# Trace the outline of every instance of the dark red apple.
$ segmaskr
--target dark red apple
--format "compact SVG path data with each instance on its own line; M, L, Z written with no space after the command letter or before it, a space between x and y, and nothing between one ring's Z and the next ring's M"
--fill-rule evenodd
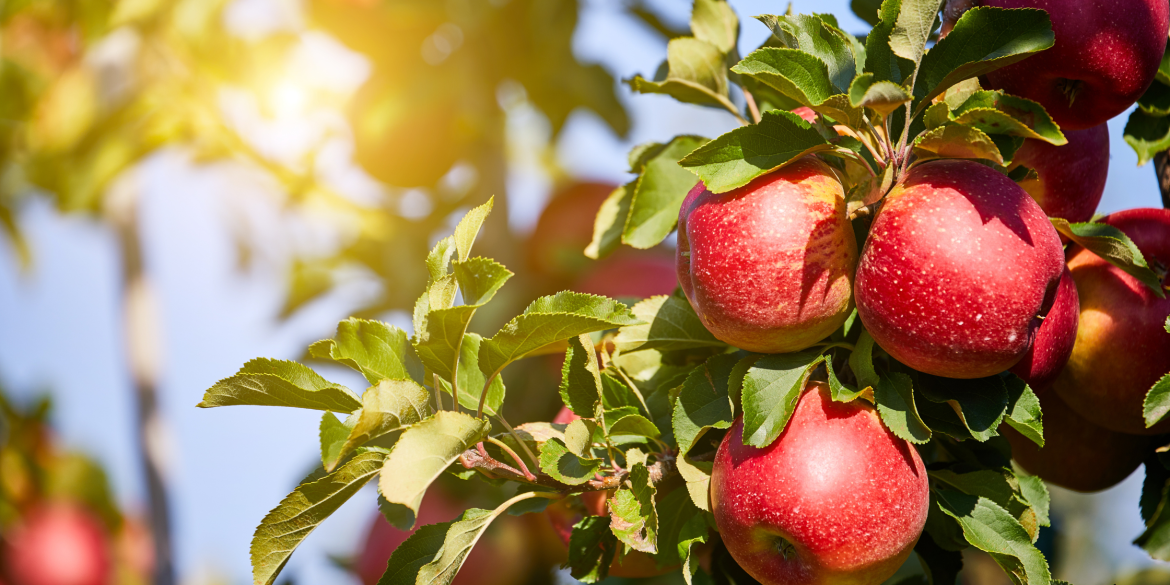
M531 562L527 549L530 543L525 541L525 531L516 517L505 515L495 520L467 557L462 568L453 581L453 585L511 585L525 581ZM363 548L354 562L354 570L364 585L375 585L385 572L390 555L414 532L397 530L378 512L371 522ZM446 522L457 519L465 508L439 488L433 486L424 497L419 513L417 526Z
M847 215L842 186L827 165L813 157L805 157L775 172L759 177L745 186L719 195L708 191L701 182L690 192L681 207L678 234L677 265L680 285L704 325L720 340L749 351L776 353L797 351L815 344L840 326L852 310L852 277L857 258L857 244Z
M648 253L618 253L599 262L586 273L571 290L616 298L630 297L639 298L671 294L677 286L677 274L674 259L667 256Z
M1051 305L1064 266L1061 239L1037 203L1011 179L988 167L965 159L927 162L911 169L902 184L891 190L873 224L858 266L855 291L859 317L879 346L905 365L927 373L952 378L977 378L997 374L1015 365L1031 347L1034 332Z
M1024 380L1033 388L1044 388L1049 386L1067 363L1071 355L1076 338L1080 308L1076 287L1069 271L1066 267L1062 273L1053 304L1035 333L1033 343L1022 359L1010 370Z
M104 526L94 515L79 506L69 503L54 503L41 506L31 511L8 533L4 535L6 549L1 557L7 566L5 572L15 585L106 585L113 582L111 545Z
M1055 392L1077 413L1096 424L1115 431L1137 434L1158 434L1170 431L1170 420L1146 429L1142 413L1143 401L1148 390L1170 370L1170 335L1163 328L1170 311L1170 298L1160 299L1147 286L1085 249L1076 246L1069 251L1069 266L1080 297L1080 324L1071 358L1054 383ZM1170 263L1170 209L1134 209L1113 214L1101 220L1125 232L1142 252L1150 266L1161 276L1164 290L1167 282L1166 270Z
M1061 146L1055 146L1043 141L1027 139L1014 156L1012 162L1013 167L1020 165L1036 170L1038 178L1021 182L1021 186L1033 197L1048 216L1063 218L1071 222L1085 222L1091 219L1102 197L1108 173L1109 155L1109 139L1107 125L1103 124L1084 130L1064 131L1069 143Z
M1036 391L1041 404L1045 445L1043 449L1007 425L1002 425L999 430L1011 443L1013 459L1026 471L1056 485L1080 492L1094 492L1112 487L1126 478L1142 464L1149 441L1148 437L1114 432L1089 422L1070 408L1050 388Z
M1062 128L1070 130L1085 129L1102 124L1132 106L1151 84L1162 59L1170 28L1170 7L1165 0L981 0L976 4L1006 8L1037 8L1046 10L1052 22L1055 41L1054 47L986 75L987 86L1039 102Z
M743 418L737 419L717 450L709 493L717 526L728 551L748 573L765 585L792 585L842 583L876 585L893 575L910 553L923 529L929 508L928 475L916 449L884 428L874 408L863 399L848 403L832 402L827 385L814 382L800 399L786 429L774 443L762 449L742 444Z

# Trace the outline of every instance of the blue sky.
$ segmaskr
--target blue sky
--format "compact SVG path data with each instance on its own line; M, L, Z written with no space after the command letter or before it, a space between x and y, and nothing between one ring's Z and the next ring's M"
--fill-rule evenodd
M272 188L255 177L227 167L197 168L175 151L156 156L132 177L140 188L148 268L161 294L164 364L161 404L170 427L170 457L180 572L194 583L215 574L240 583L249 581L248 545L255 525L304 475L317 458L317 414L307 411L248 408L194 409L204 390L254 356L293 358L310 342L328 335L364 292L358 286L314 304L282 323L276 317L283 294L282 268L262 263L248 274L236 270L229 210ZM118 312L120 271L112 234L92 221L57 216L46 203L32 202L21 216L35 255L35 267L22 274L7 242L0 240L0 380L19 397L49 389L57 401L54 420L65 443L93 454L106 465L120 500L132 506L141 500L140 476L133 456L132 407ZM632 144L688 133L714 136L732 128L735 122L724 112L682 105L662 96L633 96L621 88L635 122L630 137L621 141L591 114L574 114L556 149L561 164L577 176L620 181L626 179L626 153ZM588 0L573 45L582 60L600 62L618 77L652 73L665 55L665 42L619 12L616 0ZM1120 486L1093 498L1058 493L1057 504L1078 512L1070 517L1102 527L1080 554L1100 556L1101 571L1143 563L1144 554L1127 544L1142 528L1135 508L1141 473ZM367 489L313 534L288 565L307 583L342 582L325 561L325 554L352 551L375 508L373 491ZM1112 158L1101 212L1160 205L1151 167L1137 168L1135 155L1121 139L1125 115L1110 122ZM546 197L548 181L529 165L519 164L510 175L514 227L527 228ZM747 16L785 11L786 2L731 1L743 20L740 50L745 54L765 39L767 29ZM232 18L297 26L296 12L279 0L246 0ZM793 2L796 12L834 12L845 29L859 33L867 27L849 11L846 0ZM689 5L664 0L656 3L679 25L686 22ZM364 386L348 372L331 370L326 374L355 388ZM518 115L516 133L539 132L539 123ZM261 236L283 237L273 225L259 225ZM369 187L358 177L351 182L356 190Z

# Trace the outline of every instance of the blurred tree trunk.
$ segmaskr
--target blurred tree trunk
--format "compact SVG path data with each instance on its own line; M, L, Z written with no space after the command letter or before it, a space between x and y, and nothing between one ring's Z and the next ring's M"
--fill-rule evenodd
M147 484L148 522L154 547L155 564L154 585L174 585L176 581L173 556L170 503L165 474L168 451L167 429L159 410L158 387L162 364L162 338L160 328L160 314L157 294L145 273L137 210L139 192L137 187L115 188L107 204L107 209L118 236L123 266L123 334L128 365L134 384L136 436L139 461Z
M1164 151L1155 155L1154 160L1154 165L1162 200L1163 208L1170 208L1170 156L1170 152Z

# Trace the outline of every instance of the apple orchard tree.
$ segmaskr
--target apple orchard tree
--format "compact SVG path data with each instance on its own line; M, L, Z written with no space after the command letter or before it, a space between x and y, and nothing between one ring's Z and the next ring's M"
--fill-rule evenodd
M1139 506L1148 530L1134 542L1155 558L1170 560L1170 460L1156 434L1170 431L1170 302L1165 298L1170 249L1170 209L1129 210L1090 222L1104 185L1108 140L1104 122L1138 102L1125 134L1144 162L1170 145L1170 60L1164 59L1170 8L1164 0L996 0L956 2L913 0L853 3L874 28L861 40L842 31L829 14L757 16L773 35L742 59L736 50L740 20L724 1L695 0L690 36L672 39L657 75L627 80L632 90L727 110L742 126L714 139L687 135L636 147L628 156L635 179L614 191L597 212L589 257L660 245L677 228L679 291L627 305L608 298L568 291L537 299L490 338L469 332L469 322L514 274L497 262L471 253L493 201L472 209L424 260L430 279L413 307L413 334L377 321L349 319L308 355L353 367L371 384L360 395L295 362L257 358L207 391L201 406L263 405L320 409L321 466L262 520L251 543L254 582L272 584L296 547L319 523L376 477L380 509L391 525L416 531L392 554L380 583L450 583L489 524L503 514L545 513L566 541L565 565L574 577L590 584L635 563L701 583L881 583L908 561L921 564L919 582L953 584L968 546L987 552L1016 583L1053 583L1046 559L1033 543L1049 519L1047 482L1083 491L1109 488L1145 462L1147 478ZM502 415L505 370L518 359L564 353L559 392L565 407L554 422L508 422ZM455 521L415 527L424 493L442 474L514 488L514 495L492 509L468 509Z

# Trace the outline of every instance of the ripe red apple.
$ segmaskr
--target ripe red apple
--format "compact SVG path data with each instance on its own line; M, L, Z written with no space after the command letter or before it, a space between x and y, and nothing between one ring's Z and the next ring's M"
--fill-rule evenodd
M505 515L495 520L467 557L462 568L453 581L453 585L510 585L523 582L532 564L527 550L530 543L525 541L525 531L516 517ZM363 548L354 562L354 570L364 585L375 585L385 572L390 555L414 532L397 530L378 512L371 522ZM439 488L433 486L424 497L419 513L417 526L446 522L457 519L466 508Z
M1035 332L1034 340L1030 348L1016 365L1010 370L1024 380L1033 388L1044 388L1049 386L1067 363L1071 355L1076 338L1080 308L1076 287L1067 266L1062 273L1052 306Z
M571 278L590 266L593 262L583 254L593 235L593 219L602 204L617 185L597 182L575 182L555 193L543 210L527 242L525 251L530 268L542 275L559 279Z
M763 449L743 445L743 418L737 419L717 451L709 492L717 526L731 556L753 577L766 585L792 585L842 583L876 585L893 575L910 553L924 527L929 507L928 475L916 449L884 428L874 408L862 399L849 403L832 402L826 384L814 382L800 399L786 429L775 442Z
M1008 8L1037 8L1046 10L1052 22L1055 41L1054 47L986 75L986 86L1039 102L1062 128L1073 130L1085 129L1102 124L1132 106L1151 84L1162 59L1170 27L1170 7L1165 0L980 0L975 4Z
M807 122L814 123L816 119L816 112L807 106L801 106L790 111Z
M1041 448L1006 424L1000 426L1000 431L1011 443L1013 459L1026 471L1056 485L1080 492L1093 492L1103 490L1120 483L1142 464L1149 441L1149 437L1118 433L1095 425L1076 413L1049 388L1036 391L1042 410L1045 446Z
M966 160L941 160L924 163L911 169L902 183L891 191L874 221L857 269L855 292L859 316L879 346L905 365L927 373L952 378L977 378L998 374L1018 363L1031 346L1034 332L1053 300L1063 267L1063 250L1060 238L1037 203L1010 178L986 166Z
M1160 299L1145 285L1083 248L1075 247L1070 250L1069 267L1076 284L1080 300L1080 324L1071 358L1054 383L1055 392L1077 413L1096 424L1115 431L1137 434L1158 434L1170 431L1170 420L1145 429L1142 407L1146 393L1170 368L1170 336L1163 327L1170 311L1170 298ZM1101 220L1125 232L1142 252L1148 263L1162 278L1163 287L1167 285L1166 270L1170 265L1170 209L1134 209L1113 214Z
M852 311L852 276L857 257L857 244L846 210L842 187L827 165L813 157L805 157L779 170L755 179L746 186L721 194L710 193L701 182L690 192L681 207L678 234L677 265L679 283L704 325L720 340L749 351L776 353L796 351L811 346L840 326Z
M111 546L105 528L95 516L79 506L69 503L53 503L38 507L30 512L5 536L5 549L2 557L5 562L7 576L17 585L107 585L113 582Z
M1103 124L1084 130L1064 131L1069 143L1061 146L1055 146L1043 141L1027 139L1012 159L1013 168L1020 165L1036 170L1039 179L1025 181L1020 184L1038 203L1048 216L1063 218L1071 222L1085 222L1091 219L1103 194L1108 172L1109 154L1109 139L1107 125Z

